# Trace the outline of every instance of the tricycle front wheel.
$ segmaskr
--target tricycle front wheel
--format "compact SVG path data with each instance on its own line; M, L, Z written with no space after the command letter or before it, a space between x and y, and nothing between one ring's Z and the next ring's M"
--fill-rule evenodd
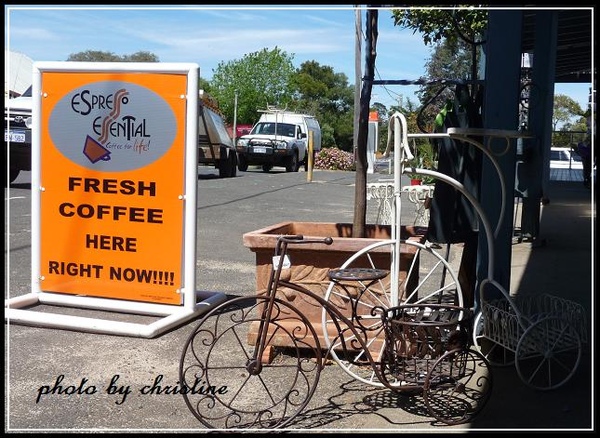
M424 383L423 394L425 404L430 414L438 420L449 425L462 424L470 421L481 411L488 401L492 391L492 375L489 364L483 355L474 349L454 349L446 352L438 358L429 371Z
M220 429L273 429L285 427L301 412L311 399L319 379L322 361L321 348L316 333L308 319L294 307L274 297L272 311L269 320L265 319L264 309L271 304L265 295L251 297L237 297L214 308L206 314L188 338L181 355L179 373L181 383L187 390L182 392L186 404L194 416L206 427ZM274 357L266 354L272 346L279 343L290 346L285 353ZM256 352L260 335L266 333L265 347Z

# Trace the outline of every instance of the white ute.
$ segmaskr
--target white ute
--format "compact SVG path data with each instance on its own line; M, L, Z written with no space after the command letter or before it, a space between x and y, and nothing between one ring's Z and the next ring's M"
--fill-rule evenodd
M299 170L301 163L308 170L308 145L309 133L312 132L313 150L313 157L321 148L321 128L315 117L309 115L296 113L270 108L262 114L250 133L239 138L236 145L238 160L238 169L245 172L249 165L261 165L263 171L268 172L275 166L284 166L287 172L295 172Z

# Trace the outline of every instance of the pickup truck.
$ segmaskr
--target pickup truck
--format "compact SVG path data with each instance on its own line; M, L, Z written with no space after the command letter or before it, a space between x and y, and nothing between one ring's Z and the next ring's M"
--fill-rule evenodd
M287 172L297 172L303 163L306 171L308 167L308 141L309 133L312 133L313 143L313 157L321 148L321 130L318 121L312 116L270 108L262 114L250 133L241 137L237 140L236 147L238 158L238 169L245 172L249 165L261 165L264 172L268 172L275 166L284 166Z

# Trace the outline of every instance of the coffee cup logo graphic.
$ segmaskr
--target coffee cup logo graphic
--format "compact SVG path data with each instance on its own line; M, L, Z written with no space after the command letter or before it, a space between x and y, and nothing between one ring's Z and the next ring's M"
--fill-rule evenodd
M83 152L86 157L93 163L95 163L100 160L104 160L105 161L110 160L110 156L111 152L105 148L98 142L89 136L87 136L84 147Z
M71 91L58 101L49 119L49 130L52 140L59 151L68 159L87 168L102 171L125 171L142 168L159 159L172 147L177 131L177 121L171 108L163 98L148 88L132 83L120 81L102 81L89 84Z

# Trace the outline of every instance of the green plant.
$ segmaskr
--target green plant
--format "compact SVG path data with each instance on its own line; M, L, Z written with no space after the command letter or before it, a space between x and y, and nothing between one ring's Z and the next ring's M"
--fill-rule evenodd
M424 141L416 144L413 148L414 159L409 160L408 167L428 169L435 170L436 166L436 156L432 144L428 141ZM412 173L408 175L412 179L421 180L425 184L431 184L436 180L432 177Z

